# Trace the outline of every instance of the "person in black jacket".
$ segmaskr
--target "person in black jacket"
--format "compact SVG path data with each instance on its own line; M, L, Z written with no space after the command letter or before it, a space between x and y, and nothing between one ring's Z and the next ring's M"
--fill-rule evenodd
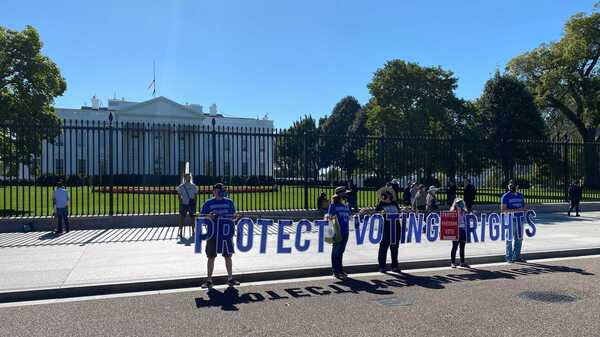
M465 184L463 192L463 199L465 203L467 213L468 212L473 212L473 207L476 197L476 190L475 186L471 183L471 181L467 179L465 182Z
M391 252L391 270L394 272L399 273L400 269L398 265L398 250L401 233L400 221L396 220L393 224L388 220L386 220L384 226L384 231L382 239L380 242L378 257L379 271L383 273L383 272L387 271L386 264L388 247ZM399 214L400 208L396 200L397 199L395 191L389 186L388 186L382 188L378 191L379 199L380 200L374 211L382 213L385 217L389 214ZM392 226L395 226L395 238L392 237Z
M411 205L412 195L411 191L412 187L414 184L414 182L409 182L403 191L403 205L405 206L409 206Z
M582 196L582 189L578 180L574 180L569 188L568 192L570 203L570 207L568 212L568 216L570 216L574 208L576 212L576 216L580 216L579 211L580 213L580 203Z

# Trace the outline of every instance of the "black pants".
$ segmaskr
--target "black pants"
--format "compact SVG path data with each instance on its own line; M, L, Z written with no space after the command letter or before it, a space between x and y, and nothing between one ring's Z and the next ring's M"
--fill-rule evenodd
M579 214L580 210L580 201L578 200L571 200L570 208L569 209L569 213L574 209L576 210L576 214Z
M390 223L386 221L383 236L379 246L378 258L379 268L385 268L386 264L388 247L391 252L391 261L392 259L391 267L393 268L398 266L398 251L399 245L401 238L401 229L399 221L396 221L395 225L396 231L396 239L394 244L392 239Z
M461 247L460 248L460 262L464 264L465 257L466 235L466 230L464 229L459 229L459 241L452 241L451 260L452 264L455 264L456 258L456 254L457 248Z

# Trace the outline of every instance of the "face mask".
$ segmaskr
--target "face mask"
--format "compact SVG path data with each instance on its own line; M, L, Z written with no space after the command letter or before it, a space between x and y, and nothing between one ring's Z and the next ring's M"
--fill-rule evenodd
M457 206L462 209L466 208L465 207L464 201L463 203L462 201L458 203Z

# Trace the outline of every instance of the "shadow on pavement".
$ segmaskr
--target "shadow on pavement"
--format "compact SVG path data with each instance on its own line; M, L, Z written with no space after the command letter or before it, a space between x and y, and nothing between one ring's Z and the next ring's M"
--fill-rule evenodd
M196 308L220 308L226 311L239 311L239 305L246 304L284 300L291 301L301 298L328 296L344 294L352 296L353 294L366 293L385 296L394 294L393 289L416 286L434 290L442 290L449 284L474 281L499 280L497 279L512 280L528 276L552 273L573 273L586 276L595 274L587 272L583 269L564 266L558 266L536 263L524 263L500 270L488 270L470 267L456 270L439 275L414 275L405 273L395 274L382 274L378 278L368 279L349 278L345 280L326 284L321 283L308 285L304 282L293 288L283 288L262 289L252 292L240 293L238 289L229 287L222 291L215 289L210 289L201 297L195 299Z

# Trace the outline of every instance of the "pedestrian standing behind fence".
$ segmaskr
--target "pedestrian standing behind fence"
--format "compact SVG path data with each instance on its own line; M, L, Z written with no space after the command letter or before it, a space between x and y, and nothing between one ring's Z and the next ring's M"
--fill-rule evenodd
M451 206L456 198L457 188L456 189L456 185L452 179L449 183L446 191L447 205Z
M403 205L406 206L410 206L412 203L411 189L414 184L413 182L409 182L403 191Z
M68 208L69 196L63 180L59 179L57 183L57 186L53 193L53 199L54 211L57 223L55 234L60 235L63 231L63 222L65 232L68 233L69 231L68 212Z
M416 192L416 194L412 206L414 210L425 212L426 211L427 201L427 192L426 187L422 184L420 184Z
M193 182L192 177L190 173L186 173L184 176L183 181L177 188L178 196L179 194L180 203L179 214L180 212L179 222L178 237L183 237L183 229L186 215L189 214L191 220L191 224L192 236L194 235L196 204L196 197L198 192L198 188Z
M571 216L571 212L572 212L574 208L576 212L576 216L580 217L580 202L582 198L582 189L578 180L574 180L570 187L568 191L570 203L570 207L568 212L568 216Z
M456 211L458 216L459 230L458 240L454 240L452 243L451 256L451 267L456 269L456 252L459 247L460 261L460 267L469 267L465 262L465 248L467 239L466 237L465 208L466 206L464 201L460 198L456 198L451 206L450 211Z
M415 182L414 181L411 185L410 192L410 197L411 197L410 201L410 205L416 210L415 204L415 200L417 193L419 189L419 184L418 184Z
M348 201L350 209L354 212L358 212L359 211L357 197L358 199L358 187L354 184L353 180L349 180L347 184L347 193Z
M525 211L525 202L524 195L517 191L517 185L511 182L508 186L508 191L501 198L501 212L521 212ZM512 227L512 240L509 240L508 232L506 236L506 253L505 258L508 263L520 262L527 262L519 256L520 254L522 246L521 230L515 221Z
M322 217L326 212L327 212L329 204L326 193L325 192L321 192L320 195L317 200L317 209L319 212Z
M439 202L437 198L436 193L438 190L434 185L430 186L427 192L426 201L426 210L429 212L435 211L439 209Z
M475 204L476 194L477 192L475 187L468 178L465 182L465 184L463 192L463 196L467 212L473 212L474 202Z
M391 270L394 272L399 273L400 269L398 265L398 251L401 232L400 222L397 218L392 224L387 218L388 215L393 214L398 214L400 209L395 192L392 188L386 186L377 191L380 200L375 209L375 211L383 214L386 219L384 225L384 230L382 239L379 246L378 257L379 271L383 273L387 271L386 262L388 248L391 253ZM392 235L392 227L394 227L395 235Z
M350 210L347 204L347 191L345 186L340 186L335 189L335 193L332 198L328 211L327 218L332 221L337 221L339 228L339 233L340 237L333 242L331 256L332 270L335 277L342 280L347 278L347 274L343 271L343 256L349 236L349 228Z

